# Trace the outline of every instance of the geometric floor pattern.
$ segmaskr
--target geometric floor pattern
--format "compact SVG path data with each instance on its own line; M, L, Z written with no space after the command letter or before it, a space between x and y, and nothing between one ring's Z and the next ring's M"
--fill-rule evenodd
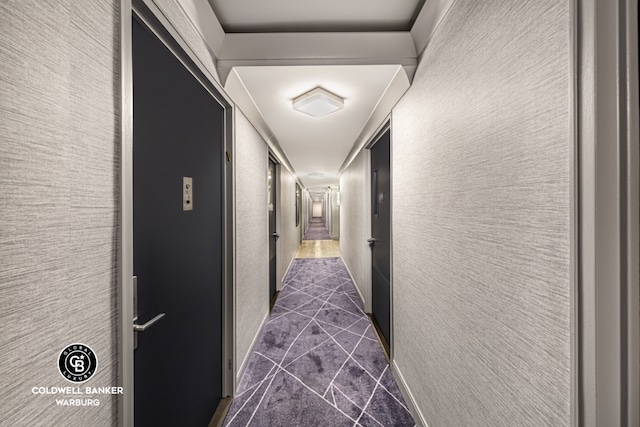
M303 240L331 240L331 237L328 231L325 223L322 218L312 218L307 229L304 236L303 235Z
M269 318L258 339L224 424L229 427L244 426L415 426L414 422L392 375L380 345L363 310L362 302L346 269L340 258L295 259Z

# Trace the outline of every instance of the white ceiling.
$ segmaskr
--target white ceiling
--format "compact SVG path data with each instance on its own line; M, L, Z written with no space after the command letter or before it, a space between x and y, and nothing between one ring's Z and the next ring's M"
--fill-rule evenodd
M384 93L389 83L400 69L400 65L372 65L352 66L283 66L261 67L236 67L235 72L278 141L301 181L308 188L336 185L340 182L337 173L368 120L373 109ZM318 86L344 98L344 108L321 118L316 118L294 110L291 101L298 96Z
M225 32L296 32L305 31L324 32L347 31L409 31L425 1L423 0L395 0L391 2L387 0L276 0L209 0Z
M285 166L309 191L339 184L339 175L388 117L392 108L409 86L421 52L454 0L271 0L178 0L208 45L216 65L216 78ZM346 99L344 109L321 118L314 118L292 109L290 100L318 86Z

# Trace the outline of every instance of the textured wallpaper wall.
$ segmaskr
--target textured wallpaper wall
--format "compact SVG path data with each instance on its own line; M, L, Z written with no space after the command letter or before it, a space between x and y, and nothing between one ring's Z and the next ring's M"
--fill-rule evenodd
M112 425L116 419L116 399L109 396L96 396L100 406L72 408L56 406L56 395L33 394L32 387L72 387L58 372L57 358L64 346L76 342L89 345L98 357L98 372L82 387L117 386L117 339L116 281L119 187L119 1L24 0L0 2L0 212L0 399L0 424L10 426L45 425Z
M393 267L395 360L428 424L434 426L490 425L495 426L569 425L570 386L570 258L570 82L570 2L551 0L520 2L457 0L429 44L412 86L392 112L394 262Z
M360 292L365 300L365 306L370 312L371 304L371 251L366 240L371 237L370 220L367 216L371 214L366 195L368 191L366 178L369 173L367 160L368 152L362 150L343 174L340 179L340 254L353 277Z
M242 213L236 216L236 289L235 293L236 319L236 369L240 369L269 309L268 276L269 278L268 254L267 171L268 148L264 141L240 110L236 108L235 122L236 130L236 211Z
M277 288L280 289L282 280L299 246L299 230L295 223L296 217L295 202L296 204L295 191L295 187L296 183L293 176L283 167L281 167L280 182L280 199L281 201L280 222L278 226L278 231L280 238L278 241L279 249L277 261L278 265Z
M252 343L260 329L269 309L268 285L269 281L268 250L267 173L268 147L264 141L242 112L236 107L236 210L239 214L236 218L236 355L238 374L251 348ZM298 248L298 229L295 224L295 182L292 176L285 168L281 168L280 186L281 209L278 230L280 237L278 241L277 282L279 284Z

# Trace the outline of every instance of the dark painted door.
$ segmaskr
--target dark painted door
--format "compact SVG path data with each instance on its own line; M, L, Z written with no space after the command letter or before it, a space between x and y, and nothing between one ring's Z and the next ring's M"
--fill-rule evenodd
M133 25L134 150L134 273L137 277L137 324L143 324L162 312L167 315L142 333L137 331L137 348L135 352L135 392L134 409L136 426L204 426L208 424L221 398L222 386L222 169L223 109L218 103L159 40L134 20ZM190 210L184 210L184 177L192 178Z
M269 298L272 303L276 293L276 242L279 236L276 230L276 164L273 160L269 159L268 182L268 199L269 235Z
M386 341L385 345L387 352L390 341L390 250L391 246L390 237L391 211L390 162L390 130L387 130L379 139L371 150L371 187L372 211L371 222L372 226L370 244L372 252L372 314L382 335Z

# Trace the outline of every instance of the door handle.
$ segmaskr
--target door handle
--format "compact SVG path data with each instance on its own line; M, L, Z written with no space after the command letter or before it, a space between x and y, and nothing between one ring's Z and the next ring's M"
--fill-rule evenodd
M275 239L276 240L278 240L280 236L279 235L277 232L273 232L272 235Z
M374 238L374 237L367 239L367 243L368 242L370 246L373 246L377 241L378 243L378 239Z
M165 313L161 313L156 316L142 325L139 325L135 323L133 325L133 330L136 332L143 332L157 322L166 315Z
M143 332L165 316L165 313L161 313L157 315L153 318L144 324L140 325L136 323L138 319L138 295L137 276L133 276L133 319L134 341L134 350L137 349L138 343L138 337L137 332Z

